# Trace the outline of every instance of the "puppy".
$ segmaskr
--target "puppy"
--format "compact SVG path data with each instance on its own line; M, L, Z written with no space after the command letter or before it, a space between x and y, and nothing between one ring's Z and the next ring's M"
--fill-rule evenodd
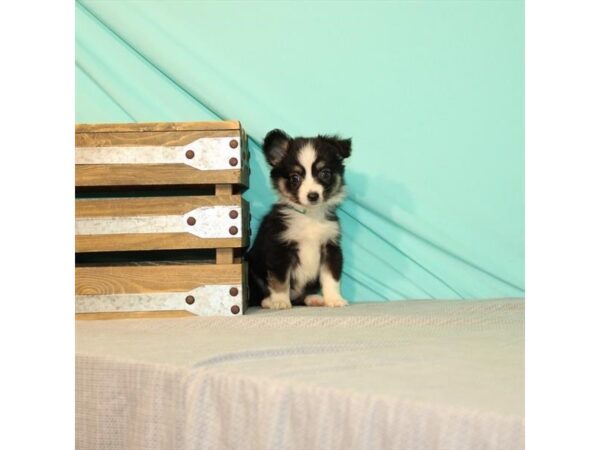
M275 128L265 136L263 147L266 158L272 169L270 174L272 183L280 199L263 219L253 246L246 254L249 270L250 305L260 305L264 308L279 309L291 308L292 303L313 306L341 307L347 304L340 294L340 282L343 260L340 244L340 228L336 210L344 197L344 161L351 154L351 139L340 139L334 136L319 136L311 138L292 138L282 131ZM320 286L323 295L317 295Z

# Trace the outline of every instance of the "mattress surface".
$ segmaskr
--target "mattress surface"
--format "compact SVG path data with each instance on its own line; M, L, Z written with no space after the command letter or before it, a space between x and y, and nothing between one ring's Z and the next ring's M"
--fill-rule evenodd
M346 449L428 449L451 450L520 449L524 447L524 302L521 298L496 300L446 301L423 300L360 304L338 309L300 307L285 311L251 310L243 317L203 317L76 322L76 440L78 449Z

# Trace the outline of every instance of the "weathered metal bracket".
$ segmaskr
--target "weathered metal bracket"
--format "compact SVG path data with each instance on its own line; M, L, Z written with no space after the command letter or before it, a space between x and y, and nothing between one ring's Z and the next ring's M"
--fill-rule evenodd
M148 216L103 217L77 218L75 225L75 235L135 234L148 233L189 233L202 238L223 238L242 237L242 213L240 205L217 205L197 208L182 215Z
M239 138L231 137L213 137L211 138L201 138L189 144L182 146L126 146L104 147L76 147L75 156L75 165L137 164L185 164L200 170L216 170L237 169L241 168L241 147Z
M204 285L187 292L134 293L98 295L77 295L75 302L76 313L123 312L157 311L187 311L194 314L204 316L215 315L226 316L239 315L242 311L242 285Z
M184 215L183 221L185 225L186 231L203 238L220 238L241 237L242 223L242 212L240 206L212 206L208 207L200 207Z

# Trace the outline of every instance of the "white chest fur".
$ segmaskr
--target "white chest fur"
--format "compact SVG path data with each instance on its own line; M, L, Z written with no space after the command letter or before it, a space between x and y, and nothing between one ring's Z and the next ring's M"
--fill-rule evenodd
M291 278L294 284L294 289L291 294L292 298L300 294L305 286L308 282L317 278L319 271L321 259L321 247L329 241L337 241L339 236L339 225L337 221L327 220L325 216L325 210L318 209L309 211L304 215L293 210L285 211L288 228L282 235L282 239L296 243L298 248L299 265L295 268L291 274Z

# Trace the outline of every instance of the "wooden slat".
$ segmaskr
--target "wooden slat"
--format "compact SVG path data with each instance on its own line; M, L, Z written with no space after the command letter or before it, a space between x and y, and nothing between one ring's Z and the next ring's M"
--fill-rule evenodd
M217 249L216 250L216 260L217 264L233 264L234 260L233 248L219 248Z
M76 125L76 133L112 132L133 132L156 131L191 131L198 130L202 131L207 130L228 130L232 129L236 130L241 128L240 121L216 121L194 122L169 122L147 123L133 123L85 124L80 124Z
M232 194L232 185L228 184L217 184L215 187L215 195L222 196L228 196Z
M131 165L127 164L119 165L76 165L75 176L76 186L136 186L143 185L147 186L166 185L202 185L222 183L240 184L244 186L248 186L248 171L244 169L202 171L183 164L177 164Z
M76 199L75 212L75 218L108 217L147 216L184 214L194 209L207 206L224 205L240 206L243 202L240 195L218 195L216 196L177 196L155 197L123 198L99 199Z
M174 131L156 132L152 131L146 132L109 132L77 133L75 136L76 147L111 147L115 146L124 147L159 146L172 147L183 146L201 138L224 137L240 138L240 130L218 130L216 131Z
M142 234L119 234L97 235L81 235L76 237L76 252L97 252L151 250L194 249L217 248L237 248L247 246L247 237L237 238L201 238L188 233L144 233Z
M243 276L244 264L219 264L184 264L178 265L170 264L168 265L134 266L121 266L75 267L75 287L76 295L98 295L136 293L178 292L186 292L202 285L221 284L240 284L245 279Z

